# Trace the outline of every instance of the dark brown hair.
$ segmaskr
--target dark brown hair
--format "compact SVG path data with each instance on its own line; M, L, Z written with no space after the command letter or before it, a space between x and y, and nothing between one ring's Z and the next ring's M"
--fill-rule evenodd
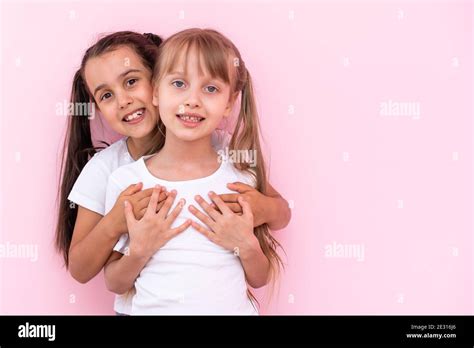
M68 201L67 197L82 170L91 157L99 150L105 147L93 147L90 124L91 108L87 108L80 116L75 114L76 107L72 107L68 117L68 122L61 159L60 182L58 193L59 208L55 239L56 248L63 256L66 266L68 268L69 252L73 231L77 216L77 206L73 203ZM128 31L123 31L110 34L102 38L86 50L79 69L74 75L70 100L71 105L89 105L95 101L87 87L84 76L84 70L88 60L114 50L122 46L127 46L134 50L148 69L153 72L157 54L157 50L162 41L159 36L149 33L144 34ZM155 138L154 143L159 144L159 140ZM160 132L154 132L159 136Z

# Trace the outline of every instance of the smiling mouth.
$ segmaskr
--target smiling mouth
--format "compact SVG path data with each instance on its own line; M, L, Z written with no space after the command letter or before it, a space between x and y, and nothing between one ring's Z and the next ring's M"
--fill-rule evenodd
M125 116L122 120L125 122L132 122L138 120L138 119L143 117L143 115L145 112L145 108L141 108L132 113Z
M177 117L186 122L197 123L201 122L206 118L197 115L191 114L176 114Z

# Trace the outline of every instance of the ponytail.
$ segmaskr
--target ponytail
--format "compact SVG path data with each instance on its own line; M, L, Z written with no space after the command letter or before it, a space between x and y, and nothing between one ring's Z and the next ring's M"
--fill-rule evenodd
M83 108L87 115L74 115L75 106L72 112L68 117L67 130L62 151L60 175L61 179L59 194L59 209L58 222L56 230L56 246L58 251L62 253L66 266L68 265L68 256L74 227L77 215L77 206L67 199L80 173L88 161L96 152L96 148L93 147L90 128L90 122L89 117L90 108ZM79 69L74 76L70 105L85 105L91 103L88 91L81 75L81 71Z
M243 69L241 83L237 85L242 88L240 111L230 143L230 151L234 150L255 151L256 164L255 168L251 168L249 163L236 163L234 164L238 169L247 171L255 177L256 185L256 189L261 193L266 194L268 181L265 163L260 143L260 128L258 115L253 90L252 80L248 70L244 67ZM270 263L270 276L271 290L267 300L270 300L273 294L276 282L280 272L280 265L284 270L284 264L280 256L277 251L279 247L284 251L280 243L273 237L267 224L266 223L254 228L254 233L259 242L261 248ZM249 289L248 294L260 305L258 301Z

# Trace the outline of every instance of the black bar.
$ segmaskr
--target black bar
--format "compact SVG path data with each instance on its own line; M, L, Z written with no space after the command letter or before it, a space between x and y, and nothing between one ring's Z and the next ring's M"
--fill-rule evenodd
M338 344L343 345L366 344L380 344L428 346L438 345L474 347L474 316L243 316L239 317L225 316L89 316L0 316L0 348L31 345L36 347L72 344L102 345L106 344L136 346L151 344L162 346L181 344L193 345L200 344L215 344L220 345L239 344L282 344L293 347L297 344ZM43 325L54 325L54 341L52 326L48 327ZM414 334L420 337L407 337ZM44 337L30 337L40 335Z

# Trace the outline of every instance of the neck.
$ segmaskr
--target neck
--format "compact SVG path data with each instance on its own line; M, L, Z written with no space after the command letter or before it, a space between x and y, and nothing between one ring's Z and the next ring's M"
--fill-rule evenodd
M142 138L137 138L129 137L127 140L127 146L131 157L135 160L142 156L144 151L146 151L151 144L151 141L153 137L153 132L151 132L151 133Z
M180 163L197 164L216 160L217 154L213 148L211 142L211 135L194 141L188 141L182 140L167 131L166 136L165 143L159 154L162 160L168 163Z

